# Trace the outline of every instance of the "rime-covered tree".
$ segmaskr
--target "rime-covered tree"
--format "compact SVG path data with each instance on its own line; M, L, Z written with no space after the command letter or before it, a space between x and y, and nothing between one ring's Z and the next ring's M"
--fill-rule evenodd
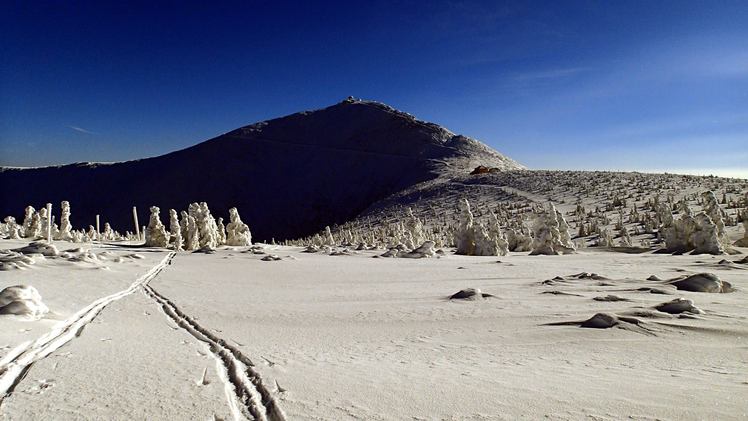
M252 244L252 238L250 230L247 224L243 223L239 214L238 209L234 207L229 210L230 223L226 227L227 233L226 244L232 246L248 246Z

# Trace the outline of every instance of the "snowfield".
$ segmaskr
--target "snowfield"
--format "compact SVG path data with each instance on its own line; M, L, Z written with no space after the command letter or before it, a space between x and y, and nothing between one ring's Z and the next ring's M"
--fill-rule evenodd
M264 245L263 251L252 253L248 247L219 247L215 253L176 253L139 247L93 245L90 252L108 257L96 264L59 258L39 259L27 269L0 272L0 288L26 283L36 288L50 312L39 320L13 315L0 316L1 377L12 385L0 406L4 420L43 419L499 419L743 419L748 416L746 404L748 348L747 271L744 254L729 256L622 253L603 248L586 248L565 256L531 256L524 252L490 257L453 255L449 248L443 256L420 259L372 258L383 250L339 253L304 253L302 247ZM679 290L667 280L705 271L732 285L733 293L708 293ZM619 323L606 330L578 326L598 313L615 315ZM678 298L689 299L699 311L672 314L655 308ZM465 288L476 288L494 297L449 300L451 295ZM44 349L44 337L64 342L57 349ZM14 248L28 243L3 239L0 248ZM135 254L141 258L114 259ZM269 254L281 259L263 260Z

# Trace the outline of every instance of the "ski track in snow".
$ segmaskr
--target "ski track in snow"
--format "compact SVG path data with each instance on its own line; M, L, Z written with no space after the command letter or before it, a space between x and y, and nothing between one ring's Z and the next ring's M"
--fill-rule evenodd
M143 288L144 293L158 304L165 315L190 335L196 339L206 344L217 362L219 374L225 384L225 390L233 416L237 420L251 419L252 420L283 421L287 418L273 396L272 392L264 385L258 372L251 367L255 366L250 359L241 353L238 349L200 325L191 317L187 315L171 301L146 284Z
M129 295L145 285L159 274L169 264L176 253L171 252L159 263L131 284L128 288L95 301L55 327L49 332L35 340L23 343L10 352L0 363L0 406L6 397L11 395L16 386L22 381L34 363L46 357L56 350L82 334L85 327L95 319L108 305Z

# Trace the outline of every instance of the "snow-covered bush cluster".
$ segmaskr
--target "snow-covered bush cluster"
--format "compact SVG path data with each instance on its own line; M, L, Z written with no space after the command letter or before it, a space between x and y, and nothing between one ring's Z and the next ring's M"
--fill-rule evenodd
M538 215L535 220L533 227L533 237L531 255L553 255L573 253L575 249L569 234L569 226L561 213L551 204L545 213Z
M532 250L534 236L539 238L545 235L540 232L535 233L529 226L528 221L536 216L541 219L546 217L539 207L522 207L522 212L510 212L516 208L502 205L485 212L483 220L476 219L469 201L463 198L458 203L455 221L444 225L430 221L426 223L409 208L401 219L388 225L367 228L363 226L338 228L334 231L328 226L323 232L307 238L286 243L288 244L306 246L308 251L329 250L333 247L354 247L358 250L379 249L387 250L381 257L425 257L433 255L429 250L434 249L434 254L438 254L442 248L455 247L455 254L482 256L503 256L511 251L528 252ZM552 207L553 221L556 226L552 249L557 252L544 251L551 254L571 252L575 249L568 231L569 227L561 213ZM534 230L546 230L545 224L534 225Z
M32 206L25 207L23 223L19 224L14 217L8 215L0 226L0 237L13 239L46 240L49 227L53 240L76 242L86 242L96 240L114 241L125 239L122 235L115 231L106 223L104 232L97 233L93 226L89 226L88 230L74 230L70 221L71 207L68 201L62 201L60 207L60 224L55 223L55 215L48 215L47 206L41 207L38 211Z
M212 250L221 245L242 246L250 246L252 239L248 224L243 223L236 208L229 210L230 222L225 228L221 218L216 221L205 202L189 204L188 211L182 211L180 220L179 215L175 209L169 209L169 230L160 220L160 208L151 206L149 221L144 231L145 245L152 247L168 247L178 250ZM0 237L13 239L46 240L48 222L52 223L51 230L53 240L74 242L140 240L137 236L129 232L123 235L113 229L109 223L105 222L102 231L98 232L92 225L86 230L74 230L70 222L71 208L69 202L63 201L60 206L61 212L60 225L54 224L54 216L47 214L47 206L37 211L31 206L25 208L23 224L18 224L14 217L8 215L0 225Z
M500 256L512 251L537 254L559 254L587 247L628 248L627 253L661 248L673 252L717 253L731 252L733 245L748 248L748 184L745 180L663 174L556 171L501 171L484 174L456 176L448 181L431 180L409 188L373 204L354 219L341 225L332 225L309 237L283 242L288 245L304 246L310 251L340 252L339 247L351 252L355 250L383 250L382 256L408 257L438 255L453 247L458 254ZM211 250L221 245L248 246L252 241L251 231L232 208L225 223L223 218L213 216L205 203L192 203L186 211L169 210L169 221L162 223L160 209L154 207L143 233L147 245L184 250ZM47 221L51 221L53 239L72 241L136 239L132 233L119 234L106 222L99 234L91 225L85 230L75 230L70 224L70 205L64 201L59 208L59 227L45 209L26 208L22 222L8 216L0 226L0 238L46 239ZM554 203L555 207L544 209L541 203Z
M494 220L490 228L485 227L482 223L474 221L474 217L470 209L470 203L466 200L461 201L461 214L460 223L455 234L455 241L457 249L456 253L466 255L491 256L506 255L509 251L508 246L508 242L501 229L497 217L493 215Z
M167 231L160 219L160 209L154 206L150 208L151 214L145 234L147 246L166 247L176 250L200 251L211 251L222 245L237 246L251 246L251 233L247 224L243 223L236 208L229 209L230 223L225 228L222 217L216 220L211 213L206 202L194 203L189 204L187 211L181 211L181 221L175 209L169 209L169 230Z
M670 249L677 237L669 234L670 246L666 241L666 229L684 217L687 225L695 225L689 246L671 248L730 252L731 243L748 245L748 236L739 225L748 217L748 181L737 179L666 174L558 171L504 171L495 173L458 176L448 180L432 180L405 190L374 204L353 220L339 226L333 226L315 235L285 243L319 248L340 246L361 249L375 248L387 250L387 255L397 255L416 248L421 240L434 242L436 249L456 248L458 253L484 254L484 249L494 249L493 239L504 237L509 252L564 253L570 250L589 247L628 248L627 253L658 249ZM697 214L703 211L715 225L718 244L713 241L709 222ZM555 219L552 213L541 208L540 203L556 204ZM685 216L688 209L694 209L691 224ZM464 199L468 200L471 217L465 211ZM554 229L558 224L558 238Z
M82 229L78 230L73 229L70 219L71 209L69 202L62 200L60 208L60 224L55 223L55 215L48 215L47 206L42 207L38 211L32 206L25 207L23 223L19 224L14 217L8 215L0 225L0 238L39 240L47 240L48 230L53 240L74 242L107 241L120 241L132 236L128 233L124 236L113 229L109 224L105 222L103 231L97 233L93 226L89 226L87 230Z
M145 232L145 245L153 247L162 247L164 248L168 246L170 238L164 226L160 220L159 213L160 215L160 209L153 205L150 209L150 216L148 225Z

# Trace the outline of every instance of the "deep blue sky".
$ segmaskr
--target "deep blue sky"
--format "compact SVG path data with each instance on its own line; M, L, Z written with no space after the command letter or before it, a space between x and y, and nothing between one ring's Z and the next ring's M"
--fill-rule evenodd
M130 159L161 154L190 145L244 125L298 111L326 107L350 95L378 100L485 142L532 168L659 170L742 174L748 178L748 1L691 1L403 2L351 1L339 2L243 2L188 6L185 2L97 5L110 2L30 2L0 2L0 164L21 166Z

